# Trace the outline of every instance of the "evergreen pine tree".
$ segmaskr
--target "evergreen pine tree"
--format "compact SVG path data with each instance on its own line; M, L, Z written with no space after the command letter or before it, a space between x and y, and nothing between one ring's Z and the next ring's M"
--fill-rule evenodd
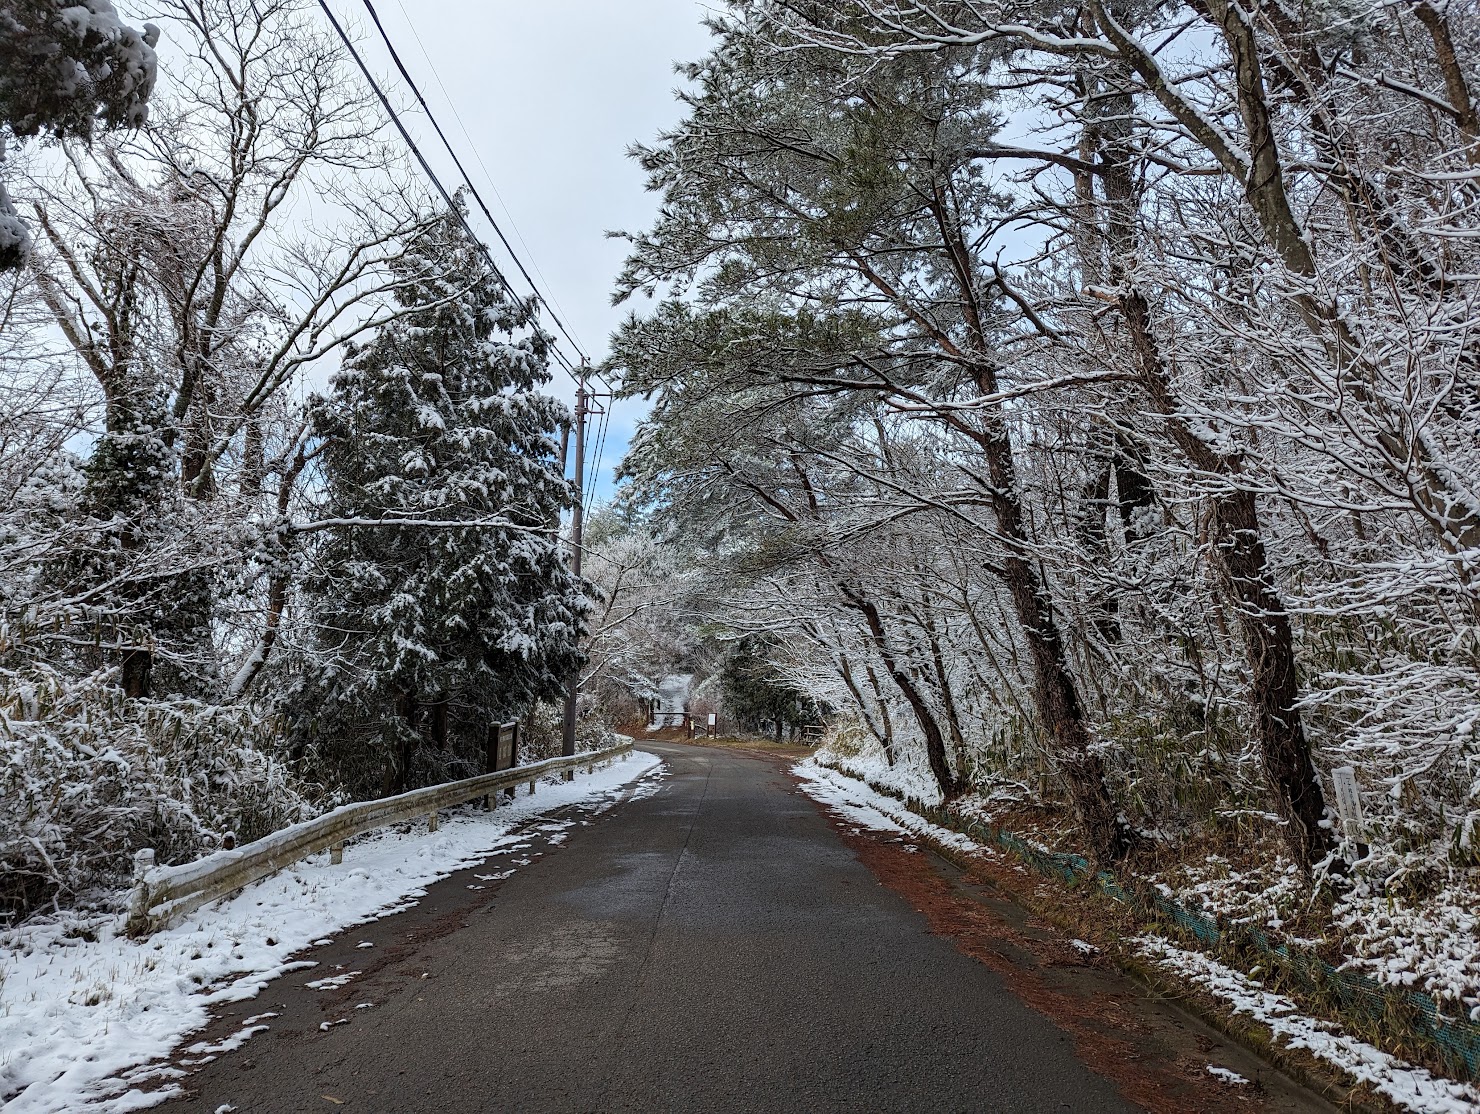
M733 643L722 667L720 679L727 706L742 728L754 731L770 726L779 745L787 728L795 729L818 723L824 715L823 709L816 700L785 677L772 660L779 643L765 635L753 634L744 637Z
M308 593L320 653L312 657L306 691L319 690L327 705L314 712L317 751L352 789L387 789L432 775L411 769L417 744L429 738L445 756L450 747L475 764L485 726L559 693L578 663L582 619L589 606L583 584L569 572L552 529L572 495L556 461L553 434L565 416L561 403L543 393L549 338L532 323L530 308L507 297L451 213L409 247L399 266L398 300L411 312L382 328L368 345L352 353L328 397L315 403L315 429L324 440L321 462L325 518L353 521L322 533ZM394 525L396 520L470 525Z

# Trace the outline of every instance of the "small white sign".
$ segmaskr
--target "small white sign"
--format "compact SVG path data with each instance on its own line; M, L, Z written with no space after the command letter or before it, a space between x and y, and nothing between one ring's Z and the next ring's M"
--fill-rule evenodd
M712 712L708 714L707 719L708 726L712 727L716 726L717 720L717 714Z
M1335 791L1337 811L1341 820L1346 838L1355 842L1360 840L1363 821L1359 789L1354 768L1349 765L1333 769L1332 775Z

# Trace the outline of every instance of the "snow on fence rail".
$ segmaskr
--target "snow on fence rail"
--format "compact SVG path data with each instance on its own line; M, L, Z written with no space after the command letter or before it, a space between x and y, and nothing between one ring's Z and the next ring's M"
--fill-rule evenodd
M620 743L604 750L556 758L371 801L345 805L319 817L283 829L238 849L220 851L193 862L157 868L153 849L136 852L127 931L137 937L162 929L174 918L227 895L317 852L330 849L338 862L346 840L379 828L424 816L435 831L438 811L486 796L492 806L497 792L527 782L532 794L539 777L587 766L588 772L619 757L625 759L632 751L633 739L620 736Z

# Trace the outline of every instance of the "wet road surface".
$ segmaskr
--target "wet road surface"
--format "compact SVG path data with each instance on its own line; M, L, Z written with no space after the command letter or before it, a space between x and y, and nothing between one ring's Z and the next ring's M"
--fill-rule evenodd
M494 886L476 867L436 885L416 909L348 931L339 941L306 954L320 966L282 979L254 1001L231 1007L212 1034L227 1036L249 1016L272 1011L268 1030L181 1080L189 1095L159 1109L215 1112L225 1105L245 1114L308 1111L1121 1111L1138 1109L1078 1058L1071 1036L1013 994L999 975L961 952L860 861L777 761L728 750L642 742L668 762L662 786L544 843L536 830L521 858L545 854ZM335 965L361 972L344 987L325 993L301 984L335 973Z

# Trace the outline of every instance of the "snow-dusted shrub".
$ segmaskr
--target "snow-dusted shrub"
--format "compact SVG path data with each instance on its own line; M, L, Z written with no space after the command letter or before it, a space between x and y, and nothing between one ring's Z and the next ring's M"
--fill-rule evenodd
M1472 875L1452 877L1447 884L1421 899L1382 892L1381 888L1360 881L1337 902L1334 919L1343 935L1345 951L1343 965L1392 986L1423 990L1471 1021L1480 1021L1480 918L1473 903L1477 880Z
M106 904L128 880L132 853L152 846L163 863L187 861L218 848L227 832L243 843L311 815L314 810L287 767L269 754L267 728L245 710L218 707L191 700L124 701L119 690L97 678L75 681L41 665L0 672L0 919L18 919L53 907Z
M533 707L527 717L522 720L518 759L521 764L557 757L562 753L563 705L552 702L540 702ZM615 745L615 735L589 699L582 699L577 722L577 751L592 751Z
M1399 857L1422 851L1437 864L1448 858L1457 864L1480 864L1480 675L1469 662L1423 661L1395 651L1361 667L1322 673L1307 702L1334 723L1326 749L1330 765L1351 764L1360 772L1369 840Z

